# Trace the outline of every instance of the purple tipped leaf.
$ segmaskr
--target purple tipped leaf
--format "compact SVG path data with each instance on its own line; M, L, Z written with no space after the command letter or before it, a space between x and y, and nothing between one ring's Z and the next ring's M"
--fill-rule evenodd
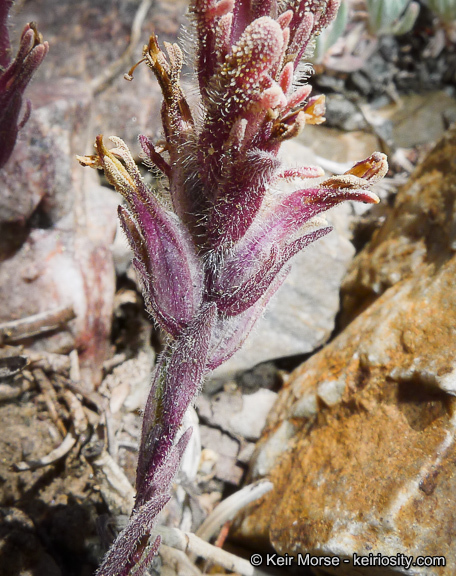
M152 285L156 303L163 315L171 317L179 324L184 325L188 323L193 316L201 298L202 290L202 276L200 264L197 259L189 234L175 216L160 206L156 200L151 197L145 202L132 195L131 200L132 206L144 243L144 250L148 253L148 258L144 263Z
M280 251L273 245L270 257L259 271L234 290L231 291L217 300L217 304L221 312L228 316L234 316L242 313L252 306L265 294L267 290L288 260L298 252L308 245L330 232L332 228L329 227L313 231L286 245Z
M219 280L220 286L239 285L247 275L250 276L256 273L274 245L280 247L286 239L292 236L310 219L332 206L322 201L318 202L307 203L303 197L303 191L298 191L275 201L269 206L265 207L261 219L261 226L252 226L234 248L232 254L227 257L224 268L220 271ZM318 193L318 188L313 190ZM242 261L242 267L238 266Z
M144 135L140 135L139 138L140 143L143 150L152 164L156 166L163 174L169 178L171 175L171 167L156 150L151 140Z
M146 263L150 260L145 247L145 243L141 234L137 226L128 210L120 205L118 209L118 214L121 225L130 246L135 256L133 259L133 264L140 282L147 308L159 326L166 332L174 337L178 335L183 326L181 322L173 316L168 315L168 308L161 307L157 301L156 287L150 274Z
M324 28L328 27L331 23L336 17L342 0L328 0L324 11L321 16L319 20L319 25L318 32Z
M282 179L289 180L297 178L303 179L314 178L319 178L324 175L324 171L318 166L307 166L305 167L291 168L285 169L281 172L276 174L276 179Z
M290 260L295 255L306 247L311 243L321 238L326 235L332 231L332 226L327 227L318 229L311 232L302 236L295 240L287 244L283 249L280 256L280 261L278 265L282 266Z
M251 275L259 269L259 264L269 252L273 245L280 247L285 245L286 240L296 235L309 220L345 200L354 200L372 203L379 201L375 195L366 190L337 189L331 188L311 188L297 191L274 200L262 210L259 216L261 220L261 226L252 226L234 248L231 254L226 258L225 265L220 274L220 285L224 286L231 282L234 284L242 282L246 275ZM239 262L243 263L242 269L239 268Z
M295 70L301 60L301 58L307 47L312 37L312 34L315 22L314 15L308 12L301 20L295 17L290 25L291 35L289 46L287 51L294 60Z
M216 284L214 289L222 294L215 300L220 313L225 316L235 316L244 312L258 301L264 294L274 279L278 270L276 270L278 251L277 247L273 246L269 256L262 264L259 270L253 275L240 284L234 284L229 282L230 279L224 276L228 286L224 287Z
M178 336L184 325L176 320L175 318L168 315L158 304L156 294L155 288L147 271L143 263L136 258L133 258L133 266L137 274L138 279L145 302L146 309L151 315L153 319L163 331L173 338Z

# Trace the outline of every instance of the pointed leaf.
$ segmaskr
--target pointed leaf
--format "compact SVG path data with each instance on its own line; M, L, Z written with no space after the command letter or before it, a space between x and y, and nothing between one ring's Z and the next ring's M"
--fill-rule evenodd
M272 247L270 256L259 271L243 282L240 286L219 298L216 302L219 309L224 314L228 316L234 316L242 313L252 306L265 294L267 290L288 260L298 252L311 243L330 232L332 228L329 227L313 231L286 245L280 252L276 246Z
M138 510L134 512L125 529L120 533L104 558L102 563L96 572L97 576L128 576L137 547L143 538L149 534L155 523L159 513L171 498L168 496L160 495L145 504ZM160 543L155 540L154 545L158 548Z
M164 208L145 185L130 153L124 142L118 138L111 138L118 146L110 152L103 144L102 136L98 136L96 144L99 156L80 159L83 163L96 166L102 166L108 179L130 204L134 219L124 210L120 211L122 225L133 248L137 259L143 264L146 273L141 278L145 285L146 295L164 318L170 318L178 325L183 326L190 321L201 301L202 295L202 269L189 232L176 215Z
M183 329L179 337L167 347L161 357L154 374L153 384L147 401L143 422L137 477L137 491L147 485L145 478L149 471L158 470L166 459L171 449L187 408L200 389L207 370L207 356L213 327L215 323L217 312L215 303L204 305L189 325Z
M334 176L334 188L315 188L299 190L284 197L278 196L269 205L264 207L258 216L258 222L262 222L260 226L253 224L242 239L237 243L231 254L226 257L224 266L220 272L218 285L227 289L229 285L238 286L255 273L261 267L261 263L267 258L273 245L279 248L283 247L287 239L293 238L308 221L322 212L346 200L355 200L372 203L378 202L376 195L364 189L336 188L340 183ZM242 261L242 268L238 265Z
M161 494L169 494L172 482L179 469L180 463L191 436L192 432L192 428L188 428L185 432L174 446L170 450L166 458L159 467L148 469L143 479L143 483L137 488L138 492L136 506L140 506L151 498Z
M174 215L159 207L158 203L150 201L146 204L133 197L132 202L138 225L140 229L148 256L148 260L144 262L148 273L157 305L163 314L172 318L181 325L187 324L193 316L196 308L199 304L202 290L201 286L202 280L201 266L196 257L195 251L188 233Z
M164 174L169 178L171 175L171 170L170 166L164 159L156 150L151 140L144 135L140 135L139 138L140 143L143 150L153 164Z
M235 316L245 311L258 301L264 294L273 280L276 274L276 268L278 253L277 247L273 246L269 256L262 264L258 271L238 286L225 277L229 286L224 291L222 286L216 286L216 290L222 294L214 300L221 314L228 316Z
M118 209L118 214L121 225L130 246L135 256L133 259L133 264L139 279L147 308L159 326L166 332L176 338L183 326L182 319L177 319L169 314L169 308L159 304L160 298L156 290L156 285L153 280L147 266L150 259L146 249L146 245L135 221L127 209L120 205Z

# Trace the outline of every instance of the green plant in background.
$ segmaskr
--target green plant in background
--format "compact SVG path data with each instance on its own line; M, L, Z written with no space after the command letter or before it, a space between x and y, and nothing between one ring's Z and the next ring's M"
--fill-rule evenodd
M368 12L369 28L372 33L377 36L382 35L401 35L410 31L413 27L419 13L420 7L418 2L407 0L366 0L366 3ZM452 2L452 0L447 0L447 3Z
M438 20L436 28L437 28L437 32L442 29L448 43L456 43L456 0L427 0L426 3L429 8L436 16Z
M430 10L435 13L435 14L443 24L448 24L456 20L456 0L426 0L426 3Z
M330 49L342 35L346 28L348 20L348 9L346 1L342 0L339 10L336 17L330 25L320 33L320 35L316 38L314 54L311 60L313 63L321 62Z

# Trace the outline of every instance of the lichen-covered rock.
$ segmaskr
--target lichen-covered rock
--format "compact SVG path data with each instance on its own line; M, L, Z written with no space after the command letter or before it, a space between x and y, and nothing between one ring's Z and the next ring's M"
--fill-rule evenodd
M429 276L428 270L438 267L452 256L456 248L456 211L454 207L456 188L455 127L442 138L433 151L417 169L412 178L397 197L392 213L367 247L357 257L342 285L342 321L345 326L360 312L389 288L403 279L425 273Z
M353 567L353 555L384 555L444 556L446 567L376 568L375 574L385 575L401 573L428 576L453 574L456 563L456 477L453 470L456 459L456 293L455 289L456 267L455 238L456 225L456 128L444 137L398 195L395 207L382 229L355 262L346 284L356 296L366 295L360 308L351 302L350 318L366 307L333 342L295 371L277 400L255 453L251 473L254 479L267 474L276 488L239 521L237 533L257 541L271 541L278 553L334 554L351 561L336 568L325 568L330 574L373 574L373 567Z

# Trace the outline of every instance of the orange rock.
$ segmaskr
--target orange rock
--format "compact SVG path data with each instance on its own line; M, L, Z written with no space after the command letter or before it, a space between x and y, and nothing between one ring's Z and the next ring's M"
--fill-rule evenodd
M336 339L293 373L271 413L254 457L251 472L253 479L268 475L276 487L238 521L237 534L265 544L270 541L279 554L337 555L351 561L327 572L337 574L354 574L353 555L446 556L446 567L413 567L413 573L402 567L399 573L431 576L453 574L456 563L456 476L453 469L456 458L456 256L455 252L456 222L456 128L444 137L398 195L394 210L370 245L357 257L346 283L347 320L366 307ZM372 574L373 567L356 567L356 574ZM384 567L378 574L396 574L393 569Z

